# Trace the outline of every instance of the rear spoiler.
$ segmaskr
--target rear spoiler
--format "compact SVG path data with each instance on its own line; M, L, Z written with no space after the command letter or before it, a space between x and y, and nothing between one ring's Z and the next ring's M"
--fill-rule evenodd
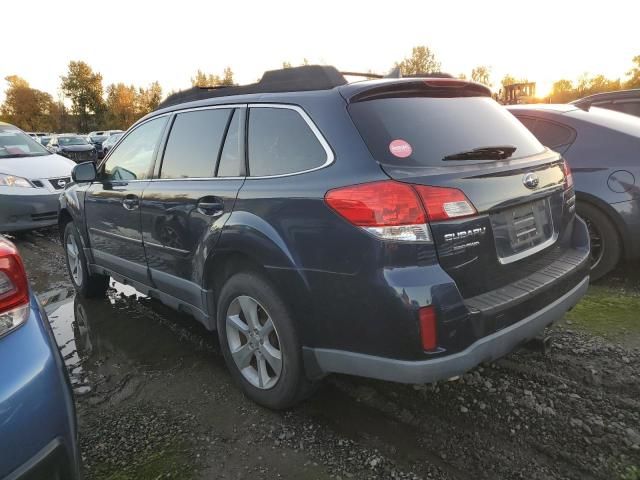
M426 77L395 79L389 79L385 81L365 82L359 82L343 86L340 90L346 100L350 103L383 98L404 97L423 97L444 98L467 97L476 97L480 96L491 97L491 90L486 86L473 82L447 77Z

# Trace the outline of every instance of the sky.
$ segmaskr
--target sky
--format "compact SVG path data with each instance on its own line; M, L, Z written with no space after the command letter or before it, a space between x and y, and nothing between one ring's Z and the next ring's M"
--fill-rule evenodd
M469 75L476 65L490 65L495 90L506 73L538 82L538 94L547 94L552 82L561 78L575 79L584 73L600 73L613 78L624 77L636 55L640 55L640 0L602 2L561 0L404 1L315 1L273 0L269 1L121 0L94 3L81 0L2 0L0 30L0 101L4 99L5 76L15 74L24 78L35 88L49 92L57 99L60 80L70 60L83 60L103 75L104 85L120 82L142 86L158 80L165 91L187 88L196 70L220 74L227 65L231 67L238 83L253 83L267 70L281 67L283 60L299 65L305 57L311 63L331 64L342 70L387 73L396 62L410 55L413 46L427 45L434 51L445 72Z

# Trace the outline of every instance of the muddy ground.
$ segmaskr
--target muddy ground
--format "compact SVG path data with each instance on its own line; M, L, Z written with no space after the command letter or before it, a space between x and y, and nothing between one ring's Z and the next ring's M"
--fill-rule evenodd
M434 385L404 385L340 376L328 377L313 398L288 413L273 413L246 400L233 385L218 348L216 335L207 332L193 320L174 312L124 286L113 283L107 299L88 301L75 298L67 276L56 230L21 235L14 239L23 254L33 287L45 305L69 369L76 395L86 479L229 478L359 479L380 478L487 479L570 479L639 480L640 476L640 313L640 276L636 265L618 271L593 289L583 307L572 311L567 321L553 330L554 347L549 355L522 350L496 363L478 368L459 379Z

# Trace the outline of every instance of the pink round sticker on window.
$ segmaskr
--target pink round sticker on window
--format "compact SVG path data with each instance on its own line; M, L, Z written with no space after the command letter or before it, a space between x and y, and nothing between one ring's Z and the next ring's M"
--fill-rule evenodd
M400 139L397 139L390 142L389 147L391 154L399 158L404 158L409 157L412 153L412 148L410 144L404 140Z

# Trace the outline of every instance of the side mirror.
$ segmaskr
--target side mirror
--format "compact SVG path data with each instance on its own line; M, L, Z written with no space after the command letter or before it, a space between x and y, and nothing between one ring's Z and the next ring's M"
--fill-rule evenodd
M73 168L72 173L72 180L77 183L81 183L92 182L97 179L97 172L95 164L90 161L78 164Z

